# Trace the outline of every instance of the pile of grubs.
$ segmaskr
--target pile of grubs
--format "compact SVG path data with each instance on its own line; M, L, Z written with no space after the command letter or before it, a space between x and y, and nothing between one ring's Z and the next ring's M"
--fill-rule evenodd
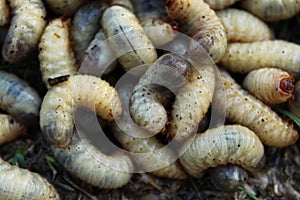
M286 1L270 0L100 0L0 0L0 47L2 51L0 63L0 199L145 199L149 200L168 199L300 199L300 157L298 137L300 122L300 17L300 0ZM94 131L92 123L97 123L105 133L97 139L87 137Z

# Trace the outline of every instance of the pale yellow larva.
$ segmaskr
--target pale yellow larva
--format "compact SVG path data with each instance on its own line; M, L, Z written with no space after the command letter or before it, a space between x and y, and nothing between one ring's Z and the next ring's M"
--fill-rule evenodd
M43 4L42 0L10 0L10 6L12 9L12 15L13 17L10 26L9 31L6 37L2 50L2 55L5 60L11 63L16 63L21 61L28 57L37 47L38 43L43 31L46 24L45 18L46 16L46 11Z
M94 1L86 4L79 9L76 13L72 21L72 25L70 29L70 34L72 37L72 45L77 61L80 61L84 53L85 48L86 49L93 38L95 34L96 34L100 27L100 23L99 23L104 10L105 9L107 8L107 4L98 1Z
M298 138L298 134L291 124L282 120L271 108L264 104L259 100L254 97L244 90L231 78L229 74L224 71L221 71L222 79L225 91L226 97L224 97L224 100L226 108L226 117L232 122L240 124L249 128L255 132L263 143L268 146L278 147L282 147L290 145L296 142Z
M58 77L69 75L73 75L77 72L76 61L73 52L71 48L69 32L69 27L70 20L65 20L61 18L56 18L51 21L46 27L39 44L39 54L40 68L43 80L48 89L53 85L49 83L49 80L54 79Z
M231 9L227 9L220 11L217 12L217 14L220 18L223 24L226 31L227 41L230 42L250 42L268 40L273 39L273 34L271 30L266 23L261 20L253 15L245 11L232 8Z
M293 90L294 86L293 84L293 80L289 73L279 69L275 68L261 68L263 69L254 70L249 73L245 78L243 82L243 87L256 97L261 100L265 103L270 105L275 104L279 104L285 102L292 97Z
M209 129L205 132L197 135L189 146L183 148L184 152L180 159L181 163L187 172L191 175L196 178L200 178L205 173L206 169L220 165L224 165L229 163L234 164L240 165L245 168L252 168L256 166L264 155L264 147L259 138L255 134L254 132L247 128L239 125L225 125L213 129Z
M81 137L80 139L74 135L70 144L65 148L61 149L57 147L52 146L52 150L54 155L58 162L62 164L65 169L75 176L89 184L101 188L106 188L111 189L121 187L127 183L130 179L132 175L131 173L133 170L133 165L130 158L124 154L117 152L110 155L105 155L94 146L85 141Z
M71 139L74 127L73 118L73 109L77 107L82 107L94 111L105 120L112 121L122 113L122 105L116 90L105 81L97 77L86 75L73 75L66 81L50 88L44 98L43 101L40 112L40 126L44 137L56 146L63 147L67 146Z
M130 70L132 68L142 64L150 64L154 62L157 58L157 54L155 48L150 40L147 36L143 28L136 17L132 12L121 6L115 5L105 10L105 11L102 17L102 24L104 32L113 51L118 58L118 60L122 65L126 71Z
M35 124L38 118L39 114L39 110L41 102L41 99L36 91L32 88L24 81L19 78L15 75L0 70L0 108L4 110L21 122L26 125L30 126Z
M130 152L129 154L132 159L136 165L135 170L142 172L148 172L157 176L162 177L176 179L183 179L187 178L187 174L182 168L182 167L177 160L176 154L169 148L164 146L159 140L154 137L148 137L149 133L144 129L135 125L133 121L130 120L130 115L128 109L125 104L124 108L123 113L119 119L111 126L114 136L124 149ZM127 89L119 90L118 92L124 104L129 101L130 93Z
M286 19L290 18L294 16L298 13L300 12L300 1L298 0L261 0L257 1L253 0L242 0L241 3L242 8L243 8L249 11L262 19L266 21L277 21Z
M23 125L14 118L12 116L5 114L0 114L0 128L1 126L0 135L0 145L11 141L15 139L20 136L25 134L26 130L25 126Z
M168 99L167 90L171 90L173 92L177 92L178 88L182 87L186 82L185 78L189 73L191 66L191 64L178 54L173 53L169 53L164 55L157 59L157 61L148 68L144 75L140 78L139 82L135 87L132 96L130 100L130 113L134 121L139 125L143 127L153 133L157 133L164 129L166 125L167 121L167 113L164 107L164 102Z
M216 14L215 11L210 8L209 5L202 0L166 0L166 8L168 13L171 18L178 20L184 31L205 49L209 54L215 62L219 61L222 57L224 55L227 44L227 40L225 30L220 19ZM195 47L191 44L191 50L195 49L199 49L199 44Z
M173 139L173 138L177 141L184 141L190 136L207 112L209 108L212 101L215 84L215 79L214 70L212 66L200 66L202 67L192 69L189 79L189 83L182 87L179 91L175 98L173 105L171 116L171 120L167 129L167 134L169 139Z
M238 1L240 0L205 0L206 4L207 2L211 8L215 10L220 10L224 9L224 8L229 6L233 4Z
M299 118L300 118L300 81L298 81L295 85L293 94L293 98L290 99L288 103L289 109L291 112Z
M141 24L144 28L146 33L154 45L154 46L158 47L163 45L171 41L176 37L176 33L171 29L173 29L171 24L166 21L167 13L166 13L164 1L158 0L132 0L134 7L135 12Z
M0 158L0 199L3 200L58 200L60 199L59 195L53 186L44 178L38 174L30 171L26 169L22 169L16 166L13 166L8 163L4 161Z
M6 1L7 0L0 0L0 26L3 26L7 24L8 22L9 24L10 16L9 17L10 13L9 7Z
M45 0L46 3L49 9L53 12L59 15L68 16L73 16L82 4L84 4L86 0Z
M227 69L232 72L247 73L255 69L266 67L270 67L279 68L288 72L300 72L300 45L293 43L281 40L270 40L268 41L261 41L250 43L234 43L228 44L224 57L220 60L219 64L223 67Z

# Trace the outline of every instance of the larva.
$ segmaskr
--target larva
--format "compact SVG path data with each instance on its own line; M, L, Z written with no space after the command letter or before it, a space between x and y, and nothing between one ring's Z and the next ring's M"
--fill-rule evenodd
M7 200L13 199L14 200L59 200L60 198L57 192L53 186L44 178L39 175L39 174L31 172L26 169L22 169L18 167L10 165L10 164L4 161L0 157L0 199Z
M12 9L12 15L13 17L10 26L9 31L5 39L4 45L2 49L2 55L5 60L11 63L15 63L19 62L23 60L31 54L37 47L40 38L43 32L46 23L45 19L46 15L46 11L43 4L42 0L22 0L24 1L16 0L10 0L10 6Z
M209 173L210 177L210 179L213 184L218 190L223 191L233 192L239 190L239 187L242 187L245 182L247 181L248 177L248 173L241 167L237 165L228 164L226 165L220 165L216 167L211 169Z
M141 24L144 28L147 35L154 45L154 46L158 47L163 45L171 41L175 38L176 34L173 30L172 25L166 21L167 13L166 13L164 1L158 0L132 0L134 7L135 12Z
M278 115L267 106L244 90L231 78L229 74L224 71L221 71L222 79L225 91L226 97L225 101L226 111L226 117L232 122L240 124L249 128L255 132L263 143L268 146L278 147L282 147L287 146L296 142L298 138L298 134L291 124L289 124L281 119Z
M240 165L245 168L251 168L256 166L264 155L264 149L263 145L258 137L249 129L245 127L238 125L226 125L213 129L209 129L205 132L201 134L197 134L192 143L187 147L182 148L185 151L179 160L187 172L191 175L196 178L200 178L205 172L209 168L228 164L228 163Z
M295 85L294 91L293 94L293 98L290 99L288 103L289 109L291 112L299 118L300 118L300 81L298 81Z
M232 72L243 73L247 73L253 70L265 67L270 67L279 68L286 71L291 73L296 72L294 73L300 72L300 46L297 44L281 40L270 40L268 41L259 41L251 43L234 43L228 44L224 57L220 60L219 64L223 67L227 69Z
M15 118L22 123L26 125L33 125L37 119L39 115L39 110L41 102L41 99L36 91L32 88L24 81L19 78L13 74L8 73L0 70L0 108L6 111Z
M177 141L183 141L187 139L192 133L203 118L207 112L209 108L212 101L213 94L215 83L215 79L214 70L212 66L202 66L198 68L192 68L191 73L189 77L189 83L182 87L179 91L175 98L173 105L171 116L171 120L167 128L167 134L169 139L173 139Z
M135 87L132 96L130 100L130 113L134 121L139 125L143 127L153 133L157 133L164 129L167 122L167 114L165 109L163 105L169 95L168 94L168 89L173 92L177 92L177 89L183 86L187 82L185 78L189 73L191 66L189 62L182 57L177 54L173 53L169 53L164 55L157 59L157 61L148 68L144 75L140 78L139 82Z
M85 141L81 138L80 139L74 135L70 144L66 148L62 149L52 146L52 149L54 156L57 160L57 161L63 165L65 169L75 176L89 184L101 188L106 188L111 189L120 187L124 185L129 181L131 177L131 173L133 169L133 165L129 157L119 152L110 155L106 155L99 151L97 148Z
M155 48L143 29L135 15L130 11L120 6L115 5L105 10L105 11L102 17L102 24L104 32L107 38L109 38L109 43L113 51L118 58L118 60L122 65L126 71L127 71L136 66L143 64L150 64L154 62L157 58L157 54Z
M248 0L242 0L241 2L241 6L245 9L249 11L259 17L265 21L277 21L287 19L292 17L299 13L300 9L300 1L298 0L262 0L258 1Z
M68 78L68 80L49 89L44 98L41 106L40 115L40 125L43 135L52 144L59 147L66 147L71 139L74 127L73 120L73 109L77 107L83 107L90 110L95 110L96 114L106 120L111 121L122 113L122 105L116 90L105 81L97 77L86 75L75 75Z
M0 135L0 145L2 145L4 143L9 142L17 138L18 136L23 135L25 134L26 130L25 126L23 125L14 118L12 116L4 114L0 114L0 128L1 126Z
M238 1L240 0L205 0L206 4L207 2L211 8L215 10L220 10L224 9L224 8L229 6L233 4Z
M113 5L118 5L126 8L132 12L134 12L134 9L131 1L129 0L111 0L110 3L111 7Z
M84 53L85 48L86 49L93 38L95 34L96 34L100 27L100 23L99 22L105 8L106 9L107 8L107 4L98 1L94 1L88 3L80 8L76 13L73 19L71 28L70 29L70 34L72 37L72 45L77 61L80 61Z
M261 20L253 15L245 11L231 8L233 9L227 9L220 11L217 12L217 14L221 20L223 24L226 31L227 41L230 42L251 42L258 41L269 40L273 39L273 34L272 32L266 23Z
M184 31L190 36L206 50L215 62L219 61L222 57L224 55L227 44L227 40L225 30L220 19L216 14L215 11L210 8L209 5L202 0L166 0L166 8L168 13L171 18L178 20ZM192 42L191 48L192 52L196 48L195 50L199 49L199 45L194 46Z
M46 3L51 11L59 15L68 16L73 16L79 8L86 0L45 0Z
M144 129L135 125L130 119L128 107L124 106L123 114L121 116L116 122L112 124L112 129L114 136L122 146L125 149L130 152L129 154L136 165L134 170L138 170L141 172L148 172L160 177L163 177L175 179L183 179L187 178L187 175L177 160L177 156L170 148L166 147L154 137L145 137L150 134ZM130 97L130 92L126 92L126 88L122 90L118 91L123 103L128 102Z
M254 70L249 73L245 78L243 82L243 87L247 90L253 95L267 104L279 104L285 102L292 97L293 88L294 88L292 77L286 72L282 70L275 68L261 68L263 69Z
M3 26L7 24L8 22L9 24L9 13L10 15L9 7L6 1L7 0L0 0L0 26Z
M49 90L51 86L48 81L50 79L54 79L58 77L69 75L73 75L77 72L76 61L73 52L71 48L69 32L69 27L70 20L65 20L61 18L56 18L51 21L47 26L41 38L39 45L39 54L40 68L42 76L43 81Z
M109 73L116 68L117 64L117 61L115 56L111 48L106 39L103 29L100 29L93 39L89 44L84 53L79 71L79 73L95 75L96 76L100 76L103 74L107 74Z

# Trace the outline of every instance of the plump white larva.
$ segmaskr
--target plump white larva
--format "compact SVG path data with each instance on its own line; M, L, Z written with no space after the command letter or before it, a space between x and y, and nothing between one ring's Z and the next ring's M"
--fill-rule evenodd
M178 20L184 31L205 49L210 55L215 62L219 61L222 57L224 55L227 44L227 40L225 30L220 19L216 14L215 11L210 8L209 5L202 0L166 0L166 8L168 13L171 18ZM195 48L192 44L191 49ZM198 49L198 45L196 45L196 49Z
M130 113L134 121L139 125L143 127L153 133L157 133L164 129L168 120L167 119L167 113L164 107L164 104L170 95L166 94L171 91L175 92L188 81L184 79L189 73L191 66L189 62L182 57L174 53L169 53L158 58L156 62L150 66L143 76L140 78L139 82L135 87L132 95L130 101Z
M74 135L70 144L66 148L62 149L52 146L52 150L57 161L62 164L65 169L75 176L89 184L100 188L104 188L111 189L121 187L127 183L130 179L132 175L131 173L133 170L133 165L129 157L119 152L110 155L106 155L101 152L95 147L86 141L83 142L82 138L75 137Z
M107 8L107 4L103 3L99 1L92 1L81 7L76 13L73 19L72 24L70 31L70 33L72 37L72 45L77 61L80 61L84 53L84 51L88 46L91 41L99 29L100 27L100 20L104 10L105 9Z
M294 86L293 83L293 79L290 74L282 70L275 68L261 68L263 69L254 70L249 73L245 78L243 82L243 87L247 90L253 95L267 104L279 104L285 102L292 97L293 90Z
M109 5L118 5L126 8L132 12L134 12L134 10L131 0L111 0L109 3Z
M68 16L73 16L79 8L86 0L45 0L46 3L51 11L59 15Z
M295 85L293 94L293 98L290 99L288 103L289 109L291 112L299 118L300 118L300 81L298 81Z
M14 118L12 116L5 114L0 114L0 145L12 141L18 137L25 134L26 130L25 126L23 125Z
M3 200L59 200L60 198L57 192L53 186L46 179L42 177L38 174L30 171L26 169L22 169L16 166L13 166L8 163L4 161L0 157L0 199Z
M8 22L9 24L10 15L9 17L10 12L9 7L6 1L7 0L0 0L0 26L3 26L7 24Z
M118 60L122 65L126 71L130 70L130 69L139 65L146 64L150 64L154 62L157 58L157 54L155 48L143 29L135 15L130 11L123 7L116 5L105 10L105 11L102 17L102 24L105 35L109 39L109 43L113 51L118 58Z
M266 67L270 67L279 68L288 72L300 72L300 45L293 43L281 40L270 40L268 41L261 41L250 43L234 43L228 44L224 57L220 60L219 64L223 67L227 69L232 72L247 73L253 70Z
M144 28L146 33L154 45L154 46L158 47L163 45L171 41L176 37L176 33L174 32L171 24L166 21L167 13L166 13L164 1L158 0L132 0L134 7L135 12L141 24Z
M229 163L241 165L245 168L251 168L256 166L264 155L264 149L263 145L258 137L249 129L245 127L238 125L226 125L213 129L209 129L205 132L201 134L196 135L193 141L187 148L187 149L180 158L181 163L189 174L196 178L200 178L204 174L205 170L211 167L215 167L219 165L224 165Z
M94 111L105 120L111 121L122 113L122 105L116 90L105 81L97 77L86 75L73 75L66 81L50 88L46 94L43 101L40 112L40 125L43 135L52 144L59 147L66 147L71 139L74 127L73 118L73 109L77 107L83 107L89 110Z
M268 40L273 39L273 34L271 30L266 23L261 20L253 15L245 11L231 8L232 9L227 9L220 11L217 12L217 14L220 18L223 24L226 31L227 39L228 42L250 42Z
M51 21L47 26L41 38L39 45L39 54L40 68L42 75L43 81L49 90L52 84L49 83L49 80L54 79L58 77L69 75L73 75L77 72L76 62L71 46L70 42L69 27L70 20L65 20L61 18L56 18Z
M229 6L233 4L238 1L240 0L205 0L206 4L207 2L211 8L215 10L220 10L224 9L224 8Z
M259 100L254 97L244 90L231 78L229 74L222 70L221 74L226 96L224 99L226 108L226 117L232 122L240 124L249 128L255 132L263 143L268 146L278 147L282 147L290 145L296 142L298 138L298 134L291 124L282 120L271 108L264 104Z
M23 60L31 54L37 47L40 38L42 34L46 24L45 18L46 16L46 11L43 4L42 0L10 0L10 6L12 9L12 18L10 26L9 31L5 39L4 45L2 49L2 55L5 60L11 63L15 63L19 62Z
M88 46L84 52L79 72L85 74L99 75L103 74L107 74L114 70L115 69L117 65L117 61L115 56L109 44L103 31L103 29L100 29L93 39L88 45Z
M33 125L37 119L39 115L39 110L41 102L41 99L36 91L32 88L24 81L19 78L15 75L0 70L0 108L6 111L11 115L21 122L26 125Z
M260 1L254 0L242 0L241 2L241 6L245 9L249 11L259 17L265 21L277 21L286 19L290 18L294 16L298 13L300 12L300 1L298 0L258 0Z
M180 164L177 160L176 154L169 148L164 146L159 140L154 137L146 137L150 134L146 130L136 126L133 121L130 120L130 115L128 110L128 106L124 105L123 113L119 119L111 126L114 136L124 149L130 152L129 154L132 159L136 165L135 170L142 172L148 172L157 176L162 177L176 179L183 179L187 178L187 175ZM130 97L130 92L126 92L125 90L118 91L123 103L128 102ZM134 133L137 137L133 136Z
M171 120L167 129L167 134L169 139L173 139L173 138L177 141L184 141L190 136L207 112L209 108L212 101L214 91L215 83L215 79L214 70L212 66L202 66L198 68L193 68L189 77L189 83L182 87L179 91L175 98L171 115Z

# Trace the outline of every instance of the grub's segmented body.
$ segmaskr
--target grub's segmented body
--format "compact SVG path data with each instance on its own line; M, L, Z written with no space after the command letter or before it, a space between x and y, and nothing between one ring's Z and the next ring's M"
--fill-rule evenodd
M245 9L249 11L259 17L265 21L277 21L287 19L292 17L299 13L300 9L300 0L261 0L257 1L249 0L242 0L241 2L241 6Z
M135 86L130 102L130 113L134 121L139 125L150 131L150 132L157 133L164 129L167 122L167 115L166 111L164 107L164 103L168 98L170 91L175 92L187 82L185 78L189 73L191 66L191 64L182 57L174 53L170 53L162 56L152 65L148 69L145 73L140 79L139 83Z
M175 179L183 179L187 178L187 174L182 168L182 167L177 160L177 155L169 148L164 146L159 140L154 137L148 137L149 133L146 130L136 126L130 119L130 115L128 110L126 106L124 106L124 111L120 118L112 125L112 129L114 136L122 146L126 150L130 152L129 154L132 159L136 164L135 169L141 172L148 172L160 177L170 178ZM119 90L119 94L124 104L124 101L128 102L130 97L130 92L126 92L125 90ZM133 134L137 136L131 135Z
M229 74L222 70L222 80L224 87L226 96L224 100L226 108L226 117L232 122L240 124L249 128L254 131L265 145L276 147L282 147L287 146L296 142L298 138L298 133L293 127L293 126L284 121L273 111L267 106L244 90L231 78Z
M50 10L55 13L59 15L68 16L73 16L81 5L87 0L45 0Z
M0 71L0 108L6 111L11 115L24 124L29 125L33 125L37 119L39 115L39 110L41 102L41 99L36 91L32 88L24 81L20 79L16 76L12 74L2 71Z
M110 6L117 5L124 7L132 12L134 12L134 8L132 4L131 0L111 0L109 4Z
M225 30L220 19L216 14L215 11L210 8L209 5L202 0L166 0L166 8L168 13L171 18L178 20L183 30L206 50L210 55L215 62L220 60L224 54L227 44L227 40ZM199 49L197 44L195 48L192 44L191 47L192 52L194 48Z
M74 127L73 120L73 109L77 107L82 107L94 111L105 120L111 121L122 113L122 105L116 90L105 81L93 76L83 75L74 75L64 82L51 88L44 97L40 112L40 126L44 135L53 145L61 147L67 146L71 139Z
M115 5L105 10L105 11L102 17L102 24L104 32L107 38L109 38L109 43L113 51L118 58L118 60L122 65L126 71L127 71L136 66L144 64L150 64L154 62L157 58L157 54L155 48L143 29L135 15L130 11L123 7Z
M71 48L69 32L68 24L69 26L69 20L64 20L61 18L57 18L49 22L41 38L39 45L39 53L40 69L42 74L43 82L46 84L47 88L50 88L49 79L54 79L58 77L75 74L77 70L76 65L76 61L73 52Z
M72 46L77 60L80 61L84 53L84 51L88 46L89 42L90 43L94 36L96 34L100 27L100 22L99 22L105 8L107 8L107 4L98 1L94 1L89 3L88 3L80 8L76 13L73 19L71 28L70 33L72 37Z
M117 64L116 56L114 54L107 40L103 31L103 29L100 29L98 33L96 34L94 38L89 44L84 53L81 66L80 67L80 73L93 75L100 76L103 74L107 74L114 70L116 68Z
M294 91L293 94L293 98L290 99L288 103L289 109L291 112L299 118L300 118L300 81L298 81L295 85Z
M264 155L264 149L263 145L258 137L249 129L245 127L238 125L226 125L213 129L209 129L205 132L197 135L187 149L180 158L181 163L189 174L196 178L200 178L204 174L205 170L211 167L215 167L219 165L225 165L229 163L241 165L242 167L247 168L256 167L256 166Z
M214 70L212 66L204 66L197 68L193 68L189 77L189 83L182 87L179 91L175 98L171 115L171 120L167 129L168 138L171 139L173 138L177 141L183 141L187 139L192 133L203 118L207 112L209 108L212 101L213 93L215 85L215 79Z
M218 11L217 13L223 24L226 31L227 41L230 42L250 42L268 40L273 39L273 34L272 32L266 23L261 20L253 15L245 11L236 9L224 9L226 10Z
M6 1L7 0L0 0L0 26L2 26L6 25L9 21L9 13L10 15L9 7Z
M12 63L16 63L22 61L32 53L37 47L38 43L43 31L46 24L45 18L46 16L46 11L43 4L42 0L10 0L10 6L12 9L12 16L13 16L9 30L9 31L5 39L4 45L2 49L2 55L5 60Z
M12 166L8 163L4 161L0 158L0 199L5 200L12 200L10 199L17 200L59 200L60 198L57 192L53 186L44 178L39 175L39 174L31 172L26 169L22 169L16 166Z
M132 0L134 7L135 12L141 24L144 28L146 33L151 40L153 44L157 47L161 46L171 41L175 38L176 34L172 29L173 29L171 24L166 21L167 13L166 13L164 1L160 0Z
M245 78L243 82L243 87L247 90L253 95L267 104L279 104L285 102L292 97L293 88L294 88L292 77L286 72L279 69L273 68L261 68L263 69L254 70L248 74Z
M75 176L89 184L101 188L106 188L111 189L121 187L130 181L133 165L129 157L125 155L118 152L113 154L109 156L102 153L97 148L90 144L86 141L83 142L82 138L80 139L74 135L71 143L67 147L63 149L52 147L52 149L54 156L64 167L68 171Z
M16 119L9 115L4 114L0 114L0 128L1 126L0 135L0 145L2 145L4 143L12 141L18 137L25 134L26 130L26 128L19 122Z
M224 8L229 6L233 4L238 1L240 0L205 0L206 4L207 2L211 8L215 10L220 10L224 9Z
M250 43L229 43L224 56L219 63L223 67L233 72L243 73L247 73L253 70L266 67L270 67L279 68L288 72L300 72L300 45L293 43L281 40L271 40L267 41L261 41Z

